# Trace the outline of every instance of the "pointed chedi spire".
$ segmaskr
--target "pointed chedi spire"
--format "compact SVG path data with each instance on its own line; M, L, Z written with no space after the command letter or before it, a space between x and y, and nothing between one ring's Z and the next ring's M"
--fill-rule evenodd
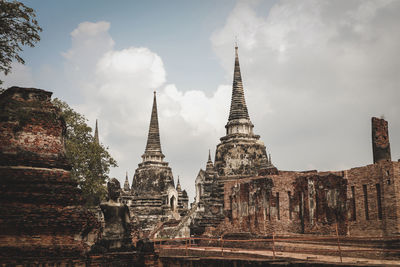
M208 160L206 166L206 172L213 171L214 169L214 165L211 159L211 154L209 149L209 151Z
M244 91L243 86L241 74L239 61L238 54L238 47L236 44L235 49L235 60L233 80L232 94L230 112L229 117L229 121L236 119L249 119L248 111L247 108L244 95Z
M95 131L94 136L94 140L96 144L99 144L99 140L98 127L98 121L96 118Z
M227 125L225 127L227 136L237 136L238 133L241 136L246 136L252 138L256 137L253 133L253 128L254 126L250 120L244 94L244 92L242 80L240 68L238 54L238 48L236 44L235 49L235 60L233 80L232 91L231 103L229 116Z
M129 191L130 189L128 177L128 172L126 172L126 177L124 185L124 191Z
M181 191L181 187L180 183L179 174L178 177L176 189L177 191Z
M159 127L158 120L157 105L156 96L156 92L154 91L153 105L152 110L150 122L147 142L145 150L145 152L142 156L143 160L143 162L149 161L153 161L162 162L164 156L162 153L160 141Z

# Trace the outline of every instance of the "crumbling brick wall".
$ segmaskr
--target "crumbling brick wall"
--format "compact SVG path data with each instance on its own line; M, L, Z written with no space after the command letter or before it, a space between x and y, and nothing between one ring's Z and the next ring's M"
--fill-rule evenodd
M259 234L294 234L303 233L310 234L335 235L337 222L339 234L353 236L393 236L399 234L400 194L400 162L391 162L383 161L379 163L344 171L330 172L293 172L279 171L279 175L272 175L225 181L224 186L225 197L224 202L225 213L232 231L241 231Z
M12 87L0 95L0 203L0 262L18 260L29 257L40 258L64 258L75 259L84 257L96 235L99 225L94 215L83 208L81 193L76 182L71 179L70 172L70 167L65 157L64 148L65 122L60 116L59 110L50 103L51 93L40 89Z
M332 173L321 174L316 172L307 173L291 172L280 172L279 174L262 177L247 178L225 183L225 207L234 229L260 234L318 233L323 234L335 234L337 221L339 224L339 232L345 235L347 227L346 211L345 206L347 181L342 177Z
M392 162L382 161L377 164L373 164L362 167L353 168L344 172L348 182L348 188L347 192L349 200L348 207L349 229L349 234L354 235L387 236L394 235L399 233L399 184L400 179L399 172L399 162Z

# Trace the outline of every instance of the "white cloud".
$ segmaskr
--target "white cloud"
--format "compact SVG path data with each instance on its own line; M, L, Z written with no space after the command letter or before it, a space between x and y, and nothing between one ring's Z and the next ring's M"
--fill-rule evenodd
M220 132L227 120L227 109L230 103L231 87L228 85L220 85L211 97L207 97L203 91L194 90L183 92L179 91L174 85L167 85L161 96L160 103L163 116L167 117L178 116L182 117L185 123L190 126L192 135L203 136L207 135L211 132L215 133Z
M397 33L400 22L400 3L396 1L319 1L280 1L274 5L270 11L260 9L257 4L242 1L238 3L227 19L223 27L215 31L211 38L214 48L228 73L232 72L232 52L233 36L239 36L239 52L249 111L257 132L270 148L276 165L284 169L305 169L309 166L314 166L319 169L335 169L369 164L372 160L370 137L370 117L385 114L390 126L391 136L400 132L398 118L400 111L398 106L400 78L400 68L398 49L400 45L400 37ZM394 159L399 158L400 148L392 137L392 151Z
M398 27L400 23L400 1L325 1L319 0L289 1L277 1L271 10L264 10L260 1L239 1L227 18L225 24L211 35L211 43L225 70L229 85L216 85L214 93L207 95L202 91L194 90L185 91L175 86L173 81L167 80L167 73L161 56L145 47L132 46L117 50L109 32L110 22L82 22L71 34L71 48L63 54L64 70L59 79L46 76L46 80L54 79L54 84L45 89L58 91L62 88L64 95L70 96L69 104L87 116L93 126L98 117L101 141L108 146L121 166L111 173L123 182L126 169L131 180L145 146L150 117L153 91L157 89L161 141L164 154L176 177L180 174L182 186L189 191L189 195L194 196L194 179L200 167L204 168L209 147L214 152L220 137L226 133L224 127L228 116L234 58L234 36L238 36L240 60L247 104L251 118L255 126L255 133L260 134L278 168L291 170L312 168L321 169L340 169L372 163L370 136L370 117L384 114L389 123L393 159L400 158L400 129L398 100L400 96L400 63ZM7 76L7 82L14 85L18 81L20 85L32 86L33 80L29 67L16 68L14 80ZM54 70L45 72L56 76Z
M213 148L216 139L224 134L224 127L229 109L229 103L231 91L230 86L222 85L209 97L203 92L194 90L183 92L178 89L172 84L164 86L166 79L166 71L161 57L146 47L131 47L120 50L114 50L114 42L108 32L110 25L106 22L93 23L85 22L80 24L71 34L72 40L72 47L64 54L65 60L65 69L67 76L73 77L71 87L82 97L78 103L71 103L73 107L88 117L93 125L95 119L99 118L100 140L109 147L112 154L119 163L119 168L112 171L111 175L117 177L122 183L125 177L125 170L129 171L130 182L145 147L153 97L152 91L157 89L161 143L167 160L170 164L176 177L180 174L182 186L188 191L190 196L194 196L194 180L199 168L204 166L207 156L208 148Z

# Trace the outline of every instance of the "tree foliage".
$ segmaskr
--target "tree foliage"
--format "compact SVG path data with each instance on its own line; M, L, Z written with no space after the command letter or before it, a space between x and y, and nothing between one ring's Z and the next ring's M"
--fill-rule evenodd
M22 46L28 45L26 46L34 47L36 43L40 41L40 37L39 34L42 30L35 18L36 15L34 10L17 1L8 2L4 0L0 0L0 71L7 75L11 70L11 64L14 59L24 65L25 62L18 53L22 51Z
M72 166L71 176L77 181L83 192L84 197L88 206L97 205L106 195L106 189L104 185L109 178L108 174L110 170L110 167L116 167L117 163L102 144L97 143L91 133L92 129L87 124L87 119L82 115L76 112L64 102L56 98L55 98L52 103L61 109L61 111L66 123L67 129L65 144L66 148L66 155Z

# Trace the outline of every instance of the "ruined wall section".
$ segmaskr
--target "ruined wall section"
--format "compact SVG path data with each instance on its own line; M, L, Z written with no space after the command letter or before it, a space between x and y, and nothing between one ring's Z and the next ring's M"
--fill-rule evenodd
M280 171L278 175L242 179L225 183L225 210L229 220L225 223L229 224L233 231L242 231L260 234L292 234L296 233L323 234L335 234L337 220L339 224L339 230L342 235L346 233L347 225L345 205L346 201L346 180L342 177L332 173L322 174L315 172L305 173Z
M65 124L62 123L62 118L59 117L57 110L50 102L51 92L30 88L11 87L1 95L0 104L2 108L0 111L1 128L0 135L0 144L2 161L2 165L13 164L17 162L20 164L39 167L53 167L66 169L70 167L65 160L64 145Z
M373 159L374 163L376 163L382 161L391 161L391 155L389 138L388 127L388 123L386 120L377 118L376 117L372 117L371 121L372 125L372 141L373 155Z
M223 205L224 207L223 195L224 197L224 191L223 184L219 182L218 177L215 171L211 170L204 171L200 171L204 176L204 180L201 185L201 194L199 197L199 202L197 203L196 212L197 213L195 217L192 221L190 228L193 235L202 235L204 232L211 231L217 227L224 219L225 215Z
M348 190L347 192L349 200L348 207L349 229L349 235L386 236L394 235L399 233L399 196L399 187L398 183L400 183L399 162L392 162L382 161L377 164L373 164L357 168L353 168L345 172L345 176L348 180Z
M31 257L37 260L42 258L77 259L84 257L95 237L99 224L94 215L82 207L83 202L80 190L70 176L70 167L65 158L64 147L65 122L60 116L58 109L51 104L50 99L52 93L40 89L12 87L0 95L0 203L0 262L22 260Z
M172 171L170 167L166 166L142 165L136 169L132 184L131 199L131 204L129 208L131 212L136 219L133 226L141 236L145 236L151 232L161 221L166 221L171 210L171 205L168 195L168 189L175 189Z

